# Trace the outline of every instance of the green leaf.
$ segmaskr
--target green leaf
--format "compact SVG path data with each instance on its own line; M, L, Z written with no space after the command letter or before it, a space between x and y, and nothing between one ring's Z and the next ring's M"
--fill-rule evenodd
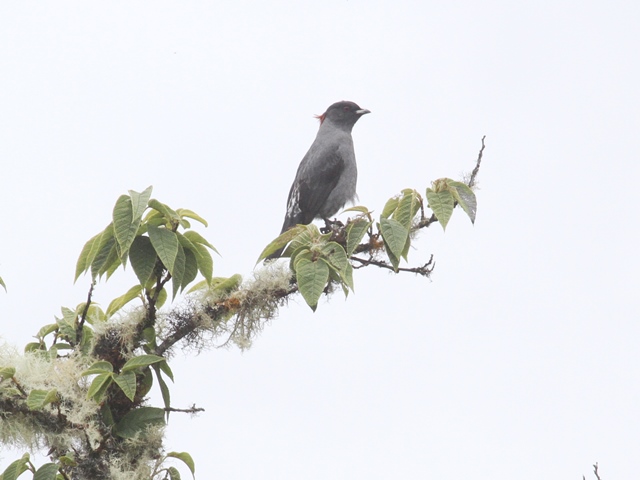
M65 307L60 308L64 317L61 319L55 318L58 326L58 336L67 339L72 342L75 342L77 333L76 330L76 320L77 316L75 311Z
M257 264L275 252L284 247L295 238L303 232L306 231L306 227L302 225L299 225L286 231L280 235L266 246L261 253L256 263Z
M115 237L117 241L117 249L119 257L124 260L128 252L129 248L135 237L140 223L140 218L134 220L132 201L131 197L126 195L121 195L117 200L113 210L113 221Z
M1 277L0 278L0 284L5 290L5 292L7 292L7 288L5 283Z
M352 255L355 250L371 225L371 222L363 218L358 218L351 222L346 226L347 242L347 247L346 251L348 256Z
M144 191L139 193L129 189L130 198L131 196L132 212L132 217L135 221L141 219L143 214L147 207L153 188L152 186L148 186Z
M176 468L171 466L167 468L167 471L169 475L169 480L181 480L181 477L179 472Z
M178 253L177 253L172 274L172 285L173 293L172 298L175 299L175 297L178 292L183 280L184 276L186 259L183 246L178 243Z
M85 272L90 266L93 259L91 256L91 252L96 248L100 241L100 237L102 236L103 232L101 232L93 237L88 241L85 244L77 261L74 282L75 283L81 274Z
M46 345L45 347L44 342L30 342L26 345L25 346L24 351L25 353L32 352L40 350L46 350Z
M160 369L166 376L170 378L172 382L174 381L174 377L171 369L166 361L162 362L153 365L157 365Z
M41 390L35 389L30 391L26 401L27 407L31 410L40 410L46 405L53 402L57 401L58 397L56 389L46 390Z
M150 199L148 203L149 207L160 212L163 216L167 222L171 223L179 221L180 218L178 214L173 210L171 208L155 199Z
M5 469L0 478L2 480L15 480L24 472L28 469L29 455L27 452L22 457L22 458L13 462Z
M88 390L87 395L88 399L94 398L98 403L100 402L107 389L112 382L114 374L112 373L104 373L96 376L93 380Z
M115 423L113 416L113 414L108 402L105 402L100 408L100 414L105 425L109 427L112 427Z
M341 245L336 242L330 242L323 246L321 250L323 255L330 267L331 267L340 273L344 271L348 263L348 259L346 253L344 249Z
M426 194L429 206L442 226L444 230L452 214L454 206L454 198L450 191L447 190L437 191L428 187Z
M411 229L413 219L420 208L421 202L421 197L415 190L407 189L400 200L397 208L393 214L393 218L396 220L406 228Z
M234 291L241 285L242 281L242 276L239 274L235 274L230 277L226 278L222 277L215 277L212 281L214 291L227 295Z
M136 434L145 430L148 426L155 425L165 425L164 418L165 409L153 407L140 407L129 412L117 423L113 430L114 433L122 438L133 438Z
M471 188L467 185L461 182L450 180L448 183L451 192L458 203L468 215L473 225L475 222L477 207L477 200L475 195Z
M141 285L144 286L152 276L156 264L157 254L151 243L149 237L140 235L142 236L137 236L131 245L129 253L129 258L133 269Z
M140 285L136 285L131 288L124 294L114 299L109 305L106 312L106 316L110 317L122 308L128 303L134 299L139 297L143 287Z
M353 212L358 212L363 214L367 216L370 216L372 212L370 212L368 208L364 206L353 206L342 211L342 213Z
M110 265L106 262L109 260L112 249L116 248L116 241L114 235L113 224L110 224L101 235L99 243L98 243L90 265L92 278L95 279L100 273L106 271ZM114 258L112 254L110 258ZM92 254L94 253L92 249Z
M59 462L63 465L68 466L77 466L77 463L74 457L73 458L73 453L69 453L66 455L64 455L58 458Z
M171 452L167 454L167 457L177 458L186 464L195 478L195 464L190 454L186 452Z
M165 287L159 292L158 297L156 303L156 308L159 309L163 306L166 301L168 297L168 296L167 292Z
M353 268L352 266L349 262L341 276L345 284L353 291L355 291L354 289L353 272ZM345 291L345 296L347 296L348 290L346 293Z
M407 239L409 234L409 230L396 220L392 218L381 218L380 224L380 228L385 244L391 252L396 258L400 257L404 248Z
M199 222L205 226L206 227L208 227L208 224L205 219L199 216L199 215L192 211L188 209L177 209L176 212L180 217L185 217L193 219Z
M124 372L131 371L139 368L143 368L156 363L161 362L165 360L163 357L155 355L142 355L131 358L127 361L120 371Z
M162 396L167 416L167 421L169 416L170 400L170 391L166 383L162 377L160 369L159 364L154 364L153 367L155 371L161 391Z
M300 258L296 263L295 267L297 281L299 289L303 297L312 310L316 310L318 301L326 285L329 278L329 265L322 259L318 259L317 261L313 261L307 258Z
M122 265L122 261L118 254L117 246L113 237L110 242L111 245L105 258L101 261L101 265L97 269L97 275L100 277L105 274L107 274L107 280L117 268L118 266Z
M113 372L113 367L111 363L107 361L96 361L86 370L81 373L82 377L83 376L94 374L102 374L109 373Z
M57 330L58 329L58 325L59 324L55 323L53 324L49 324L44 326L40 329L36 335L37 339L42 339L49 334Z
M59 469L58 465L54 463L46 463L41 466L35 473L32 480L55 480Z
M190 241L195 244L199 244L207 246L209 248L219 255L220 255L216 248L210 243L201 235L197 232L191 230L184 233L184 237L185 237Z
M148 232L151 242L156 252L163 264L172 275L174 270L175 262L178 252L179 243L175 233L167 228L161 227L157 227L149 225Z
M15 375L16 369L13 367L3 367L1 368L0 369L0 377L3 381L4 380L11 378Z
M213 260L211 255L205 246L200 244L194 244L196 250L194 252L197 261L198 269L205 279L207 280L208 284L211 284L213 271Z
M208 288L209 288L209 284L207 280L202 280L193 285L187 292L187 294L190 294L199 290L204 290Z
M184 250L185 260L184 274L183 275L181 285L181 292L196 278L198 271L198 263L197 258L194 252L185 248Z
M295 272L297 263L300 259L305 258L311 261L315 258L314 257L309 248L305 246L302 246L297 249L291 253L290 262L290 269Z
M381 218L387 218L393 214L398 206L399 202L400 201L398 197L391 197L386 203L381 214Z
M119 375L115 375L114 378L115 383L119 386L124 393L129 399L129 400L133 401L135 396L136 390L136 374L132 371L124 371Z
M143 369L139 383L136 391L137 395L141 398L147 395L153 385L153 377L151 369L147 367Z

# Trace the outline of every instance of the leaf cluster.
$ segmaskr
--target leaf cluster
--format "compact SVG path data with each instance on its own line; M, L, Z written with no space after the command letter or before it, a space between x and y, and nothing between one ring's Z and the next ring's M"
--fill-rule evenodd
M433 212L431 216L425 216L425 204L423 196L416 189L406 189L387 201L377 221L373 219L373 213L365 207L359 206L345 210L358 213L355 219L351 219L344 225L338 222L330 223L321 231L314 225L299 225L283 233L269 244L259 256L258 262L265 259L278 250L284 248L282 256L290 259L290 268L294 273L299 290L308 305L315 311L321 295L329 290L332 284L338 284L343 290L345 295L354 290L353 269L368 264L391 268L394 272L399 272L401 259L407 261L412 239L412 234L436 221L445 229L455 207L459 205L474 223L477 205L475 195L468 185L446 178L435 181L426 191L427 205ZM430 262L424 266L411 269L403 269L428 276L432 269ZM386 261L377 259L383 250L387 257ZM368 260L356 255L368 252ZM361 243L366 234L366 243Z

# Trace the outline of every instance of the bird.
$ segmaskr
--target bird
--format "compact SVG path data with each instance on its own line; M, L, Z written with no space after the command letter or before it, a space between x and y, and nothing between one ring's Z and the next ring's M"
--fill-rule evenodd
M327 220L341 209L345 204L354 200L356 196L357 168L353 140L351 134L354 125L362 116L371 112L350 101L341 101L330 105L324 113L316 116L320 122L319 130L313 143L300 163L288 196L285 217L280 234L299 224L310 224L315 218ZM277 258L282 254L283 248L269 255L267 259Z

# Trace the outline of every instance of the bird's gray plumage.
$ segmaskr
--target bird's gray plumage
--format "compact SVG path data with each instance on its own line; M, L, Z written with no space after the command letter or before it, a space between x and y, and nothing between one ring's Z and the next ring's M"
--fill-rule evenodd
M316 138L300 164L289 193L286 213L281 232L282 233L298 224L309 224L316 218L327 219L335 214L347 203L354 200L356 195L357 168L351 130L361 116L370 112L349 101L343 101L332 104L326 112L318 117L321 123ZM279 257L282 251L273 253L269 258Z

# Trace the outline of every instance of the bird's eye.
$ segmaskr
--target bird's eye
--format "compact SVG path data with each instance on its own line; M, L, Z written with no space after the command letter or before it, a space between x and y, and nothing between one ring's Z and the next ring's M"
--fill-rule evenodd
M350 109L350 107L348 106L344 106L343 109L345 111L349 111Z

